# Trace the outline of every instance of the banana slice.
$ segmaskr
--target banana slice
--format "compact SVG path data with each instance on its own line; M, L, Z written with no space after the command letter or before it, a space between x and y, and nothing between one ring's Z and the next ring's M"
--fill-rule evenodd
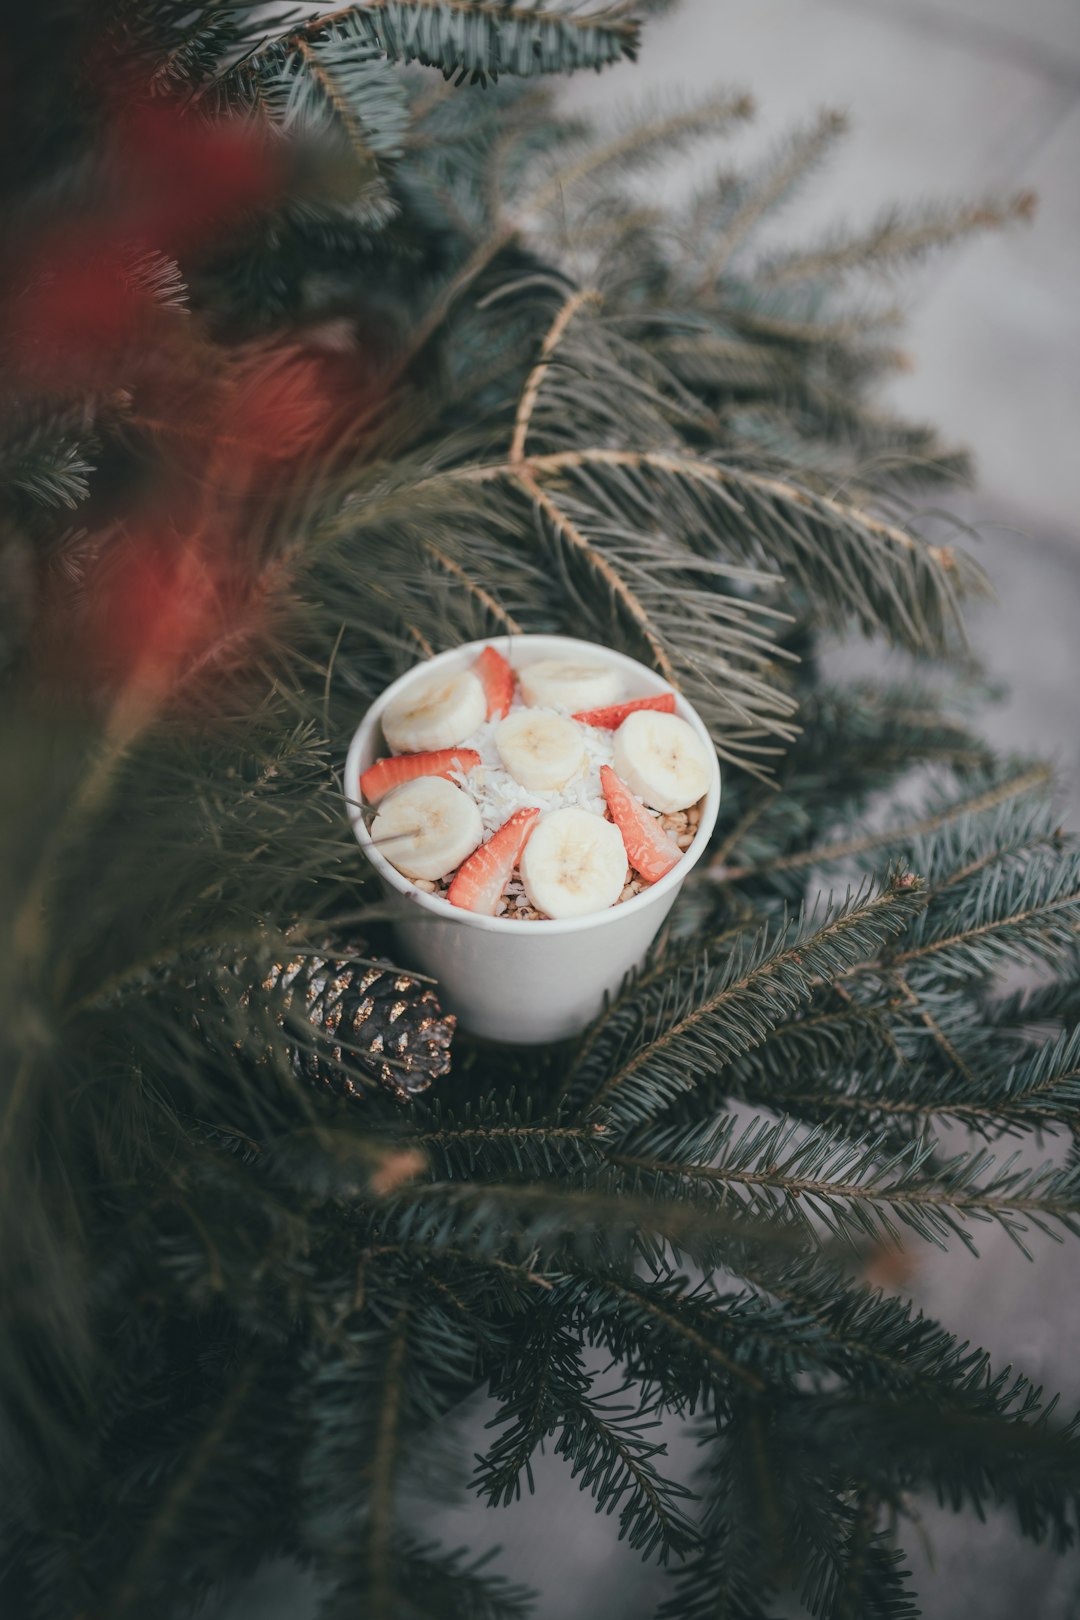
M686 721L674 714L642 710L630 714L613 736L613 761L615 772L645 804L662 813L685 809L696 803L709 788L712 778L712 761L696 732Z
M529 706L552 707L574 712L608 705L616 702L621 695L622 687L619 675L612 666L560 659L543 659L518 671L519 683L524 702Z
M419 752L454 746L462 742L484 723L487 713L487 704L482 682L471 670L454 673L434 673L413 682L387 708L381 721L387 744L397 753Z
M627 859L621 835L614 824L575 805L543 815L533 830L520 861L520 873L528 899L537 910L552 918L574 917L611 907L619 898L627 876Z
M510 713L497 727L493 738L502 763L518 783L530 790L553 790L561 788L582 770L586 763L584 732L578 723L545 710L522 708Z
M391 792L381 803L370 829L372 841L395 868L408 878L439 879L454 871L482 842L483 826L479 809L471 797L445 778L419 777Z

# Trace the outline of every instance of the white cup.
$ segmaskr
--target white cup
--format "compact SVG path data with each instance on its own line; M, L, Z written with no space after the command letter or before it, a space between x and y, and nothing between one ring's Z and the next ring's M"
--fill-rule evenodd
M632 658L589 642L554 635L526 635L471 642L416 666L388 687L368 710L353 736L344 770L348 812L355 835L393 904L394 927L406 950L404 965L416 967L438 979L443 1006L457 1014L462 1027L476 1035L511 1044L536 1045L577 1035L600 1012L605 994L615 991L627 973L641 963L691 869L703 853L718 814L721 776L708 732L694 709L677 693L676 712L694 728L707 749L714 768L694 840L671 872L632 898L608 909L576 918L528 920L476 915L420 890L392 866L372 842L359 807L359 776L375 759L388 753L381 731L382 712L412 681L437 669L453 670L469 667L487 644L496 647L517 670L551 655L616 666L623 676L626 700L669 691L663 679Z

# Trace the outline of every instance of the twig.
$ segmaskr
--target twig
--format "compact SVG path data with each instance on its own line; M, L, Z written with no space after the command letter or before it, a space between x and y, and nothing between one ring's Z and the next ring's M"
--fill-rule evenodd
M671 659L653 628L648 613L626 582L604 555L595 549L549 493L538 484L530 471L515 467L511 472L522 489L544 513L569 546L585 557L638 628L649 649L655 667L673 687L679 685ZM523 466L530 469L536 464L529 462Z
M407 1344L408 1307L402 1307L395 1320L384 1366L383 1393L370 1468L371 1480L371 1499L367 1534L370 1571L370 1613L373 1620L390 1620L396 1610L391 1548L398 1433L403 1390L402 1372Z
M543 341L540 358L528 376L518 407L509 454L510 465L519 465L524 459L525 444L530 420L541 388L555 351L573 318L586 303L599 302L600 295L594 288L585 288L574 291L566 300L555 317Z

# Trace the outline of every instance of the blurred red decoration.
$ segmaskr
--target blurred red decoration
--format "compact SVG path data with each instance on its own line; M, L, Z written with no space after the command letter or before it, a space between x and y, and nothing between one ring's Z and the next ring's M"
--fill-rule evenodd
M228 442L247 461L288 460L303 455L321 439L341 406L332 400L326 368L319 358L294 348L283 348L256 356L237 373L226 401L226 416L221 425L223 442Z
M290 146L253 120L227 118L207 123L197 110L161 101L113 109L99 178L83 197L0 254L0 344L21 395L81 396L101 442L119 450L83 510L90 531L74 589L75 574L54 573L43 600L39 642L42 672L74 698L95 695L139 711L187 688L193 675L233 667L268 618L271 541L276 499L297 480L316 475L376 410L384 376L377 333L359 351L350 321L273 343L231 341L187 308L185 278L212 254L230 245L259 211L280 202L293 176Z
M110 152L91 214L75 214L51 224L20 246L7 277L0 331L23 386L51 389L110 385L128 357L124 351L151 338L147 324L181 317L160 304L137 275L138 260L149 252L172 258L206 252L256 211L278 201L286 183L285 147L249 121L233 118L209 124L167 102L124 112L114 123Z
M251 121L232 117L210 124L168 102L145 104L121 115L116 127L115 158L116 179L126 199L126 209L146 239L173 256L207 246L247 212L270 206L279 198L287 180L286 147L270 140L267 130Z
M21 295L11 300L8 312L8 350L22 384L48 389L105 385L123 348L133 336L139 323L156 310L152 300L136 283L131 272L131 255L119 240L86 224L54 229L30 257L28 282Z
M152 702L168 696L199 670L225 666L234 643L257 630L264 601L258 574L246 575L222 546L220 536L195 539L143 531L113 544L92 572L83 603L83 634L74 645L79 673L109 687L122 687Z

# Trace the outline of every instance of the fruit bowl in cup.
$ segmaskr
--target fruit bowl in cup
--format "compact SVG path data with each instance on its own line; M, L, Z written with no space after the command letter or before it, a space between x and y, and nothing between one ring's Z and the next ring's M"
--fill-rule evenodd
M458 1015L462 1027L475 1035L511 1044L536 1045L578 1034L600 1011L604 1000L644 958L691 869L704 852L718 814L721 776L708 732L696 712L681 694L676 694L676 713L689 723L707 748L712 770L694 838L674 867L663 877L625 902L583 916L533 920L484 915L451 907L443 897L426 893L396 869L373 843L362 815L358 785L361 773L386 751L381 726L382 713L411 683L430 673L470 668L486 646L494 646L517 671L544 658L564 657L616 667L624 682L626 699L656 696L671 689L659 675L626 655L588 641L552 635L519 635L466 643L421 663L387 687L363 717L350 743L345 770L346 802L353 831L392 905L393 924L411 963L439 980L442 1003Z

